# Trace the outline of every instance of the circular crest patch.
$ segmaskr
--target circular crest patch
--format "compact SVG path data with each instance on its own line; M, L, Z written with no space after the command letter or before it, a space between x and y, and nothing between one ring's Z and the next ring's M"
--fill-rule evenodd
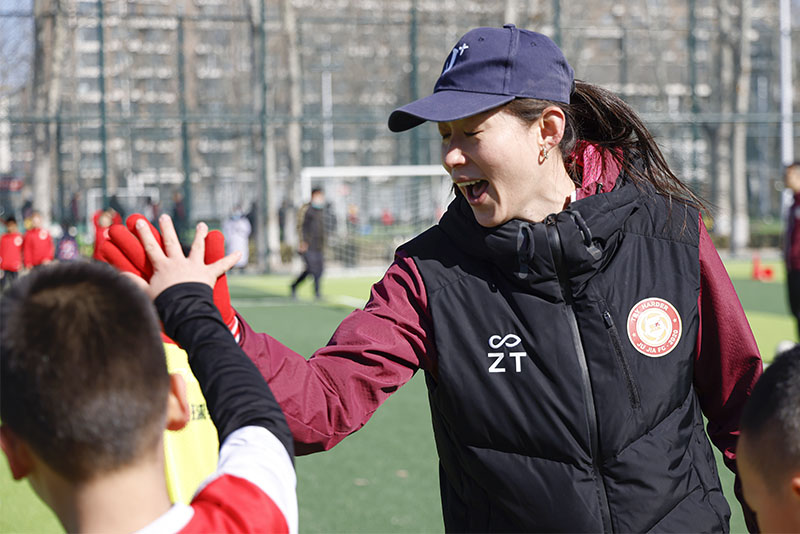
M640 301L630 311L627 321L627 331L630 342L638 351L646 356L656 358L664 356L673 350L680 340L682 332L682 322L676 308L666 300L654 296Z

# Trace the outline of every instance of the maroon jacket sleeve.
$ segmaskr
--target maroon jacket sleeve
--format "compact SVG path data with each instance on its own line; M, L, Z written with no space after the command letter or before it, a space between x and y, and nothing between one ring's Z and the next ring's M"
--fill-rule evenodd
M267 380L285 415L295 440L295 453L300 455L329 449L348 435L362 427L382 402L409 380L419 367L435 372L434 365L435 352L426 295L422 280L412 259L399 255L380 281L372 287L370 298L363 310L355 310L341 323L326 346L318 350L308 360L268 335L255 333L239 315L243 329L241 346Z
M736 475L736 444L739 433L739 422L742 409L762 371L762 363L757 345L744 312L729 277L701 219L699 250L701 285L699 300L700 318L700 332L698 336L698 349L694 372L694 383L703 412L708 420L708 433L711 440L722 453L727 467ZM734 486L736 496L742 506L748 529L752 532L757 532L756 518L743 499L738 474Z

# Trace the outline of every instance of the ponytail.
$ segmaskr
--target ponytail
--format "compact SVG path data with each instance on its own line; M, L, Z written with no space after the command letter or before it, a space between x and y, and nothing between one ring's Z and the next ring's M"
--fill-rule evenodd
M566 116L565 132L559 145L568 174L579 188L582 184L581 170L573 155L582 142L596 145L609 151L627 176L635 183L648 182L654 187L657 193L701 210L706 209L703 201L670 170L659 147L637 113L626 103L612 92L595 85L575 80L575 88L571 95L569 104L530 99L516 99L508 104L505 109L525 122L537 120L547 106L555 105L561 108Z

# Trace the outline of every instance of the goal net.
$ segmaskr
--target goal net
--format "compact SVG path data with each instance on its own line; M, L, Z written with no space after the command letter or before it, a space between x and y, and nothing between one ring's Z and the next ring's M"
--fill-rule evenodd
M300 198L309 199L313 188L319 187L324 191L327 205L327 242L326 259L346 267L385 265L392 260L396 247L438 222L453 197L451 179L440 165L404 166L307 167L301 171Z

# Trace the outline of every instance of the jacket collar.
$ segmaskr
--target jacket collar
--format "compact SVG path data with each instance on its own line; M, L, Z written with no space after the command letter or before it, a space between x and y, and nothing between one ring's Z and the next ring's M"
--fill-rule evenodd
M543 222L532 223L515 219L493 228L484 228L478 224L468 202L458 194L439 222L439 226L452 241L465 253L497 266L503 275L512 276L515 280L533 282L542 277L549 279L554 276L554 268L547 238L547 224ZM630 215L640 208L645 197L654 193L649 186L635 185L629 180L621 179L613 191L594 195L572 202L565 210L551 216L561 239L564 259L570 274L596 270L615 248L616 238Z

